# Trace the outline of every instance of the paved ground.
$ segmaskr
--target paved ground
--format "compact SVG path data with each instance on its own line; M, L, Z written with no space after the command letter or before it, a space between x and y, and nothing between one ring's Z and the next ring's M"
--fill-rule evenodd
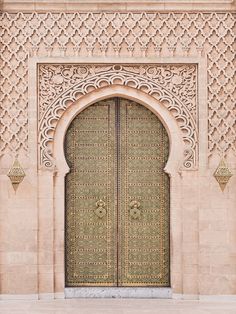
M236 314L236 302L221 302L191 301L169 300L139 299L75 299L71 300L56 300L48 301L44 300L38 301L0 301L0 313L3 314Z

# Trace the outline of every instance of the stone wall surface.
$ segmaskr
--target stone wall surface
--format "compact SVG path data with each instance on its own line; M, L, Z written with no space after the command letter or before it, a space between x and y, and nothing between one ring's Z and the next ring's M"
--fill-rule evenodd
M236 157L235 56L235 16L232 10L234 5L233 1L199 1L195 2L151 1L149 5L144 1L117 1L117 5L111 8L109 1L81 1L79 5L73 2L39 2L3 1L0 19L1 82L0 87L0 134L1 138L0 155L0 294L5 295L28 295L32 297L63 296L64 286L64 199L63 195L65 168L57 155L56 138L63 138L64 134L60 129L61 120L66 119L75 104L104 91L101 97L105 97L105 87L117 92L115 87L124 86L137 90L137 99L143 95L154 102L152 109L158 113L154 103L160 103L169 113L170 124L176 122L180 139L187 145L183 151L179 148L182 163L170 171L172 200L171 211L173 230L171 235L172 255L172 290L175 295L184 295L190 298L196 298L200 295L236 295L236 289ZM16 155L26 175L15 192L7 175ZM222 157L233 175L222 192L213 175ZM112 70L117 80L115 85L109 75ZM98 78L104 79L106 85L99 85ZM189 161L190 167L184 166L184 161ZM200 12L202 5L206 10ZM182 5L187 8L183 12Z
M70 0L65 1L61 0L54 1L54 0L43 1L21 0L14 1L10 0L4 0L2 3L2 8L7 11L19 12L17 11L31 12L36 10L39 11L85 11L89 12L94 11L116 11L138 10L147 11L152 11L159 10L164 11L168 10L170 11L203 10L212 11L213 9L218 11L235 9L235 0L127 0L114 0L116 1L108 0L82 0L78 1Z

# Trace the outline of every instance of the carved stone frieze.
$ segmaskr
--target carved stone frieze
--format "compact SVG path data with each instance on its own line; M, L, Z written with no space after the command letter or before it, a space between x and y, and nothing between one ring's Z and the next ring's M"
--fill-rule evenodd
M0 51L2 61L0 65L1 77L0 91L1 113L1 127L0 131L1 141L0 154L26 152L28 148L28 61L29 55L46 56L112 56L149 57L154 56L161 57L206 55L208 81L207 85L208 99L208 155L216 154L225 156L230 152L236 152L235 91L235 85L234 81L235 73L234 63L235 19L234 14L227 12L207 12L164 12L160 13L134 12L121 13L117 12L102 12L40 13L11 13L3 12L0 17ZM53 78L60 89L60 76ZM180 96L182 104L184 95ZM187 106L190 111L191 103ZM79 73L83 76L87 74ZM179 87L177 91L181 93Z
M133 66L125 65L103 65L95 64L91 65L61 64L40 64L38 68L39 111L39 131L38 129L40 148L40 164L49 168L54 165L50 161L52 157L49 153L53 139L53 132L58 121L66 109L82 96L98 88L115 84L130 86L140 90L151 95L158 100L170 111L177 121L182 132L185 146L185 153L183 167L186 169L194 169L197 165L197 140L198 136L196 99L197 95L196 86L196 65L137 65Z

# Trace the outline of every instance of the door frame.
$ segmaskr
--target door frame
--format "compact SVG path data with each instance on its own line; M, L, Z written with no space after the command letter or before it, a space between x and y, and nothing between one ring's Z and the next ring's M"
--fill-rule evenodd
M205 175L207 168L207 83L206 69L207 65L207 59L205 55L197 55L193 57L184 56L162 57L158 59L149 57L143 58L129 58L107 57L106 59L99 57L43 57L33 56L29 58L29 150L30 166L35 177L34 185L37 190L37 275L37 295L39 299L48 298L65 298L64 242L64 184L65 176L69 169L64 157L63 144L65 133L70 123L79 112L92 103L104 98L117 96L132 99L153 111L162 122L168 133L170 141L170 153L168 162L165 168L170 177L170 256L171 260L170 269L172 298L183 298L198 299L199 295L198 273L199 245L199 236L184 240L185 226L194 213L194 228L190 235L195 235L199 223L197 193L191 197L191 204L187 202L189 198L184 196L186 191L195 191L191 184L199 184L199 173ZM196 79L197 87L197 101L196 108L199 116L198 121L199 132L197 138L198 157L197 168L192 170L181 169L181 165L184 158L183 143L183 135L177 122L170 112L158 101L153 97L149 95L147 91L143 92L137 88L112 84L107 87L97 88L80 98L79 102L67 109L57 122L54 133L50 134L53 145L52 155L56 157L53 167L42 167L40 162L39 149L41 143L39 137L39 112L38 91L40 78L38 68L39 64L53 64L51 63L68 64L105 64L109 63L124 64L181 64L185 65L194 64L198 67ZM190 270L189 265L194 267L194 273ZM189 204L191 209L187 213L185 208L189 208Z
M54 178L55 198L54 196L55 208L55 218L61 229L55 229L56 242L60 242L60 246L64 248L64 224L65 202L64 196L65 194L65 177L69 170L64 153L64 140L67 129L74 118L85 108L94 103L107 98L116 97L121 97L132 100L144 106L156 114L163 124L168 134L169 138L170 151L168 160L164 170L170 177L170 277L171 287L175 286L176 276L178 277L180 264L175 262L181 260L182 251L181 244L181 207L179 195L181 194L181 178L179 171L182 163L184 147L181 132L175 119L164 106L151 96L141 91L126 86L112 85L89 93L76 102L66 110L58 123L55 131L53 147L53 152L56 162L56 170ZM135 288L136 293L141 293L144 297L152 296L171 297L171 292L170 288L144 288ZM92 294L86 288L79 288L81 291L80 297L99 295L98 288L92 288L97 293ZM72 288L66 288L65 293L66 297L78 296L78 292L74 292ZM114 295L114 291L108 288L107 293L103 292L104 296ZM126 291L126 296L131 296L134 294L126 288L124 288ZM120 287L118 294L123 295L122 289ZM64 262L64 255L62 251L61 253ZM63 284L65 290L65 284L63 279Z

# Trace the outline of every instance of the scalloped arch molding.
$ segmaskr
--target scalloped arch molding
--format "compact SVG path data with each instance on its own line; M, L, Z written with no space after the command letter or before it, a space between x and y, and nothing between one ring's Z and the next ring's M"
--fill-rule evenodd
M197 116L196 99L196 65L136 65L132 66L126 65L101 65L51 64L39 64L39 128L38 132L39 136L38 141L40 144L39 152L40 156L40 165L47 169L54 168L54 157L52 153L52 147L55 129L59 120L65 111L85 95L95 90L108 86L122 85L137 89L153 97L169 111L176 120L182 133L182 137L184 144L183 169L194 169L197 167L198 153L198 147L197 143L198 131L196 120Z

